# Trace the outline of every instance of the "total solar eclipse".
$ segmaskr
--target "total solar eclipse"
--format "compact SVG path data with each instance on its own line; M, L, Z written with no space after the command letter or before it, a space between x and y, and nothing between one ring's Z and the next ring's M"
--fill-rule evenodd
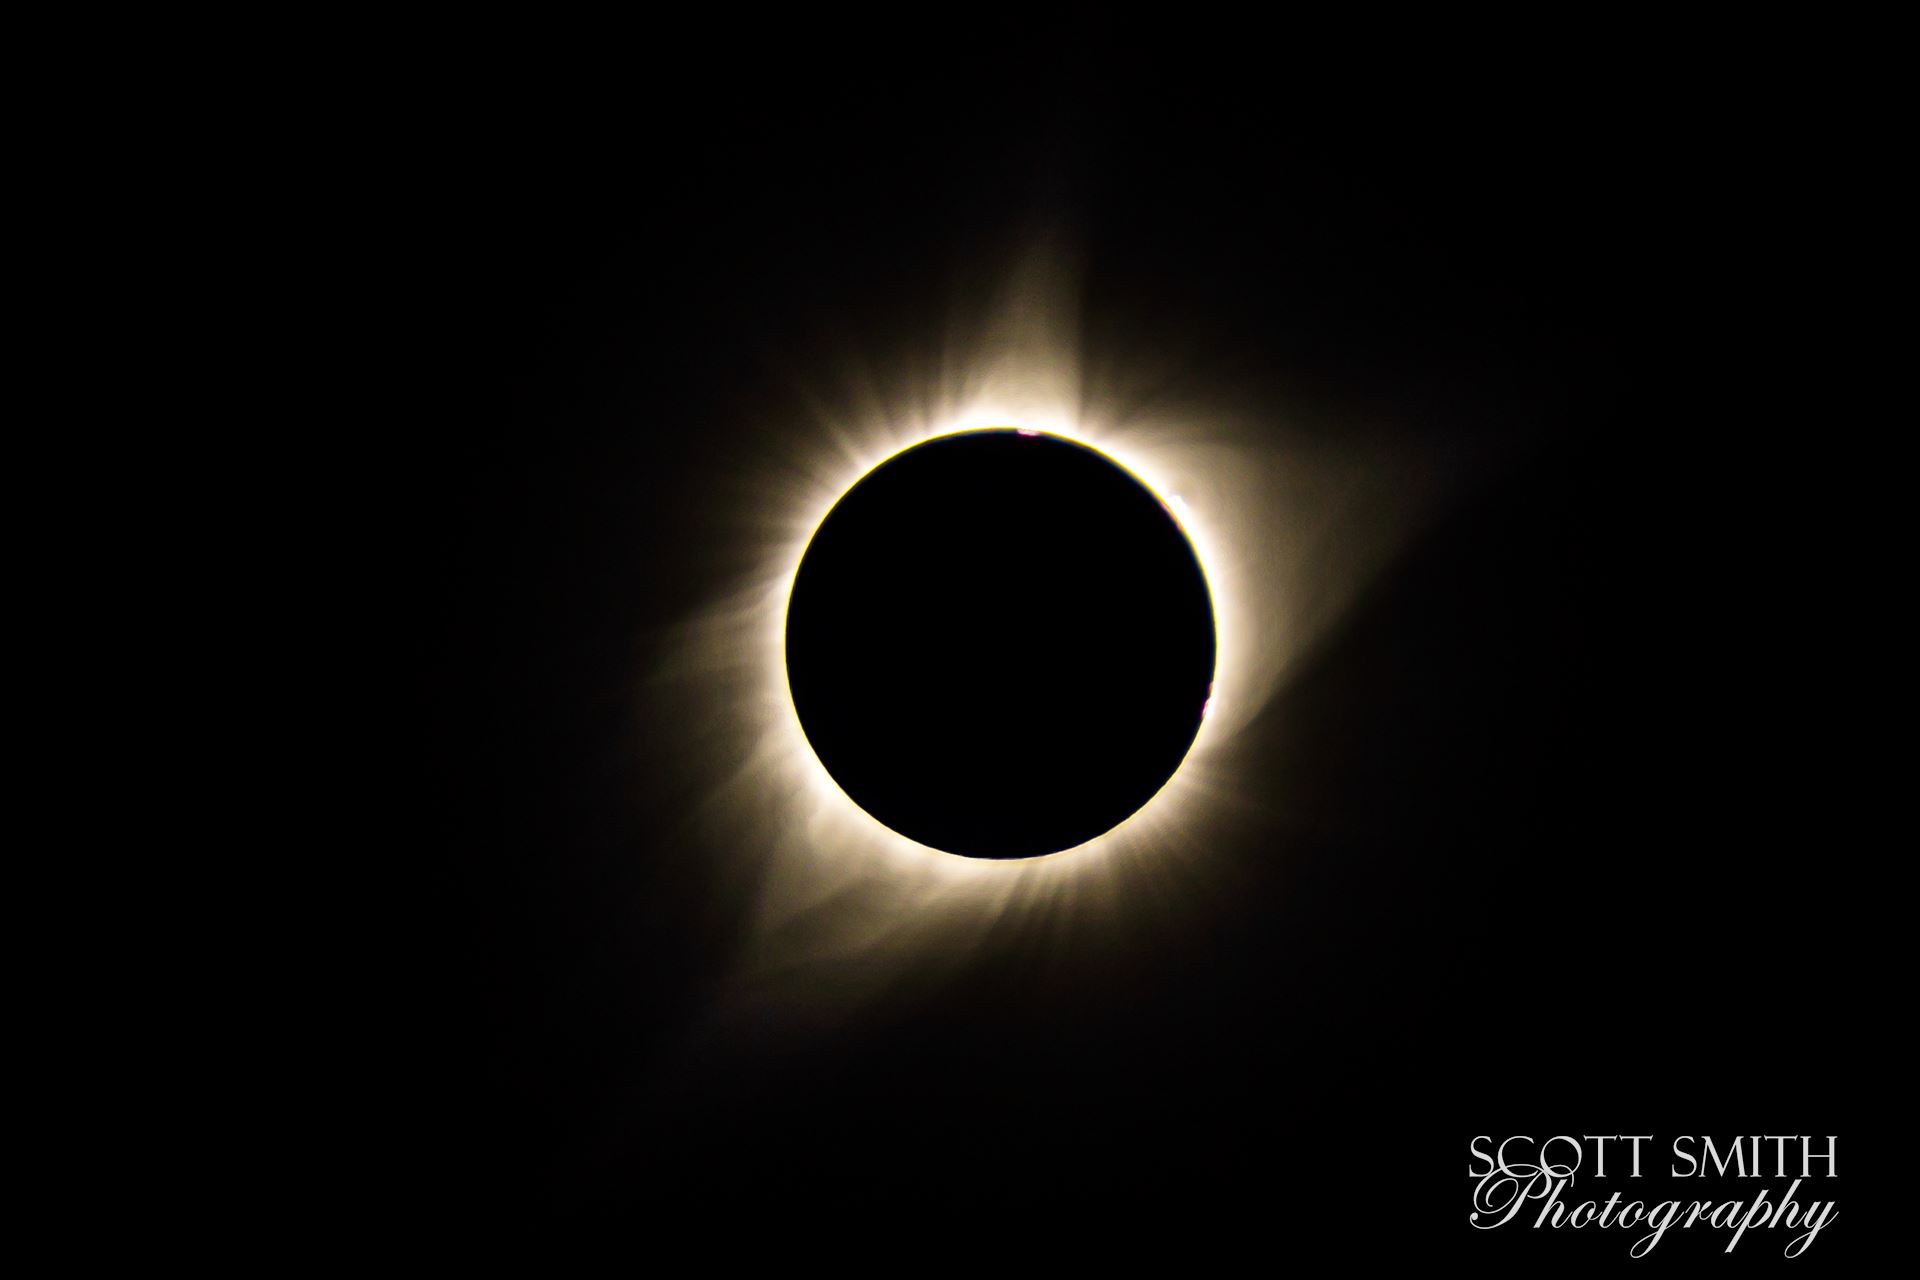
M1178 769L1199 729L1214 677L1216 642L1212 604L1204 571L1174 514L1136 477L1095 449L1055 436L997 428L939 437L894 455L853 486L821 521L802 558L787 605L785 649L789 690L805 736L827 772L855 803L891 830L934 849L975 858L1016 859L1069 850L1114 828L1149 801Z

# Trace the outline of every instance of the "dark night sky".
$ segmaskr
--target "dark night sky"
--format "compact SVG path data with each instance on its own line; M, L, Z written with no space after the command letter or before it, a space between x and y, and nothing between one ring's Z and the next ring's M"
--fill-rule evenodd
M354 354L387 381L366 430L367 630L398 700L378 750L398 785L369 849L394 952L369 1026L393 1219L455 1234L607 1221L643 1236L695 1221L743 1241L769 1221L886 1236L893 1207L963 1205L969 1233L1036 1216L1119 1255L1144 1220L1203 1250L1240 1234L1281 1251L1536 1265L1625 1260L1622 1235L1468 1232L1466 1142L1477 1133L1841 1133L1867 1176L1873 1130L1858 1088L1876 1031L1853 1001L1886 990L1866 969L1845 862L1859 841L1844 813L1849 733L1820 692L1837 583L1813 530L1845 471L1844 338L1824 319L1849 306L1847 107L1811 82L1705 43L1664 53L1543 40L1523 69L1291 39L1252 50L1122 51L1065 27L1013 44L983 37L877 53L818 34L761 53L623 75L530 57L429 76L381 119L353 216L369 284ZM675 854L693 785L670 767L686 729L627 696L667 628L700 607L726 575L714 479L739 469L803 374L841 343L884 365L968 305L1037 225L1066 229L1081 256L1087 344L1162 349L1182 376L1258 416L1308 396L1324 424L1386 416L1429 445L1495 440L1512 463L1403 550L1249 730L1241 765L1267 810L1217 853L1218 881L1164 929L1046 964L1034 939L1001 937L958 971L898 983L838 1031L789 1046L777 1037L655 1088L741 941L742 893ZM1877 1192L1863 1175L1850 1226L1864 1237ZM1704 1236L1661 1246L1698 1262L1719 1246Z

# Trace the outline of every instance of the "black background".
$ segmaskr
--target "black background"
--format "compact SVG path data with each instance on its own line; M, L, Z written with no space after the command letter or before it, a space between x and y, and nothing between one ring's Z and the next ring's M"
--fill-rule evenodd
M1832 638L1850 589L1827 535L1855 457L1845 325L1872 290L1848 255L1866 149L1842 54L1782 37L1490 33L1471 56L1291 31L1132 46L1076 25L1004 34L781 31L758 40L641 38L631 57L426 43L357 112L349 220L366 282L341 349L384 382L352 430L371 557L358 620L393 697L366 733L393 786L358 842L384 951L355 1050L378 1100L345 1211L446 1245L611 1224L638 1260L666 1234L698 1228L719 1256L832 1259L846 1240L898 1242L902 1262L960 1239L1063 1235L1089 1260L1171 1240L1196 1265L1309 1257L1624 1265L1629 1232L1470 1231L1467 1142L1475 1135L1589 1133L1842 1135L1846 1216L1801 1263L1841 1258L1875 1222L1874 1005L1890 992L1863 960L1851 707L1836 693ZM1268 815L1214 854L1215 882L1158 931L1060 963L1013 934L941 980L903 983L826 1037L762 1044L658 1084L739 949L746 893L679 855L692 784L671 769L686 724L650 718L633 691L666 634L726 582L724 480L752 464L803 375L840 343L885 367L988 285L1040 226L1063 229L1083 261L1087 343L1165 349L1182 377L1279 418L1299 394L1358 418L1387 415L1430 441L1499 438L1522 460L1402 552L1248 731L1241 757ZM1655 1261L1709 1261L1722 1235L1671 1232ZM1772 1262L1781 1242L1750 1235L1734 1262Z

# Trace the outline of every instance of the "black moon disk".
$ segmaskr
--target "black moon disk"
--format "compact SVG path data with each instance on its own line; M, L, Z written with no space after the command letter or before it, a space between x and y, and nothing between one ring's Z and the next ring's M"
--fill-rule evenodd
M890 829L934 849L976 858L1026 858L1073 848L1113 828L1145 804L1173 775L1195 739L1210 694L1216 651L1212 604L1203 570L1182 528L1158 498L1131 474L1095 450L1057 437L995 429L940 437L904 451L874 469L842 497L816 530L798 568L786 617L786 661L792 699L806 737L829 774L855 803Z

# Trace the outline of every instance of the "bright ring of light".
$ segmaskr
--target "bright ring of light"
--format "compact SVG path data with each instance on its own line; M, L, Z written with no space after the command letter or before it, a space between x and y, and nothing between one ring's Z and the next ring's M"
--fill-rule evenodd
M795 399L761 426L754 449L709 478L734 532L707 545L735 586L688 617L666 641L636 724L650 744L675 727L663 772L691 795L683 853L745 910L733 987L715 1006L751 1036L779 1020L849 1010L905 972L962 964L1000 930L1033 928L1056 940L1085 929L1106 940L1135 927L1157 929L1220 888L1218 854L1275 801L1271 772L1250 791L1242 738L1293 668L1340 619L1356 593L1439 498L1444 471L1388 433L1314 432L1303 422L1244 416L1230 401L1193 398L1151 350L1079 350L1073 282L1057 269L1060 254L1040 254L1011 280L997 321L880 375L850 353L834 382L794 383ZM1186 757L1156 796L1111 830L1071 851L999 861L942 854L893 832L858 806L825 771L809 744L788 691L784 615L810 537L844 494L890 456L936 437L1008 424L1069 440L1106 456L1158 497L1187 536L1211 595L1216 645L1213 695Z
M939 867L941 876L1029 876L1048 863L1097 861L1121 849L1150 842L1187 819L1207 789L1202 780L1208 756L1218 745L1245 668L1230 559L1223 552L1203 512L1185 500L1174 483L1180 474L1177 442L1166 448L1057 418L1036 420L1032 415L1013 416L983 406L924 432L891 432L883 447L849 452L833 484L815 491L800 536L788 539L783 549L777 608L768 610L762 650L767 696L778 701L774 729L785 775L802 783L816 829L829 829L845 843L875 846L890 863ZM1211 596L1217 650L1214 685L1202 724L1181 766L1152 799L1108 832L1072 849L1029 859L1001 862L961 858L925 847L880 824L850 799L820 764L805 736L787 686L784 659L785 611L800 561L815 530L844 495L867 474L893 456L937 437L1011 425L1020 430L1057 437L1091 449L1121 468L1162 502L1192 545Z

